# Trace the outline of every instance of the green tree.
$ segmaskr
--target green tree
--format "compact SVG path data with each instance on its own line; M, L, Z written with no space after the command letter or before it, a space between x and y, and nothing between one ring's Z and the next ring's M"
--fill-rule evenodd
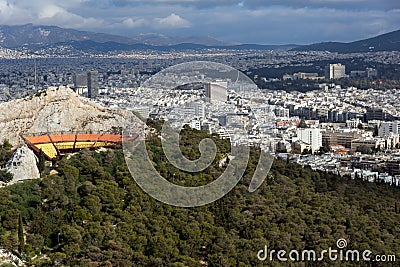
M23 182L0 189L0 245L11 251L19 246L21 216L25 227L22 231L27 237L23 253L31 255L43 255L33 260L32 265L39 266L209 266L261 266L254 253L258 251L265 245L272 249L298 250L313 249L320 251L336 244L337 239L346 238L354 249L368 249L380 254L392 254L400 249L400 233L396 224L400 218L398 202L400 192L398 187L341 177L330 172L318 171L279 159L275 160L266 180L255 193L249 194L248 187L259 159L260 151L252 147L248 165L243 178L224 198L205 206L193 208L178 208L161 203L142 191L132 178L125 163L122 150L115 150L111 153L106 152L82 151L62 160L55 167L59 175L44 175L43 179ZM195 185L199 183L208 183L223 171L218 162L229 153L228 146L216 136L210 136L203 132L187 129L182 132L182 141L186 146L183 150L189 158L198 155L198 141L206 137L215 139L218 149L218 159L203 172L195 173L183 172L169 164L162 153L160 138L155 138L147 143L153 166L170 180L175 173L176 183ZM274 261L269 265L279 267L287 265L278 261ZM340 266L349 267L354 263L342 261ZM329 266L330 262L322 262L320 266Z
M0 182L8 183L9 182L13 179L13 174L8 172L9 171L1 170L0 171Z
M18 250L21 255L24 251L25 243L23 226L23 222L22 217L20 212L19 216L18 225Z
M46 167L45 164L46 161L45 156L42 150L39 151L38 162L38 168L40 173L42 174L45 170Z
M358 146L356 149L356 152L359 152L363 154L370 154L374 151L371 148L365 145L360 145L362 146Z
M10 150L12 149L12 145L9 143L8 139L6 139L3 141L2 148L6 150Z
M307 125L304 119L302 118L300 121L299 126L297 127L302 128L307 128Z
M2 145L0 145L0 167L4 165L9 161L12 156L13 151L12 150L12 145L8 142L7 138L6 140L4 140Z

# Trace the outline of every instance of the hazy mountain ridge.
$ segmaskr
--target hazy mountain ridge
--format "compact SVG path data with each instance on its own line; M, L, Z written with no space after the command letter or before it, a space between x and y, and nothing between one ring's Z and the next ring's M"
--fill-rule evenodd
M175 37L167 36L162 34L150 33L146 33L144 34L140 34L134 37L136 39L141 43L156 46L172 46L184 43L189 43L210 46L224 46L235 45L237 44L229 43L225 42L209 36L201 36L179 37Z
M209 36L205 37L198 37L194 36L188 37L172 37L154 33L142 34L132 37L128 37L110 34L76 30L63 28L56 26L46 26L40 25L27 24L11 26L5 25L0 26L0 45L9 48L13 48L31 44L44 45L48 45L60 43L79 41L91 41L99 43L115 43L127 45L139 44L143 44L155 46L171 46L183 43L190 43L211 46L217 46L234 45L231 43L227 43Z
M343 53L356 52L383 51L400 51L400 30L384 34L371 38L347 43L337 42L326 42L307 45L298 45L294 44L278 45L240 44L235 44L229 43L210 37L172 37L160 34L152 33L138 35L131 38L123 36L70 29L66 29L55 26L38 26L30 24L15 26L0 26L0 47L13 48L24 47L36 49L40 49L62 45L71 46L78 50L92 52L98 52L121 51L145 49L167 51L173 50L208 49L257 50L282 50L305 51L326 51Z
M70 41L78 41L91 40L97 42L109 42L111 41L120 43L131 44L138 43L139 41L132 38L102 33L97 33L86 31L80 31L78 30L61 28L56 26L36 26L32 24L25 24L27 25L11 26L0 26L0 45L9 48L13 48L31 44L38 44L47 45Z
M8 26L6 25L0 26L0 47L13 48L24 47L36 49L40 49L62 45L69 45L78 50L96 52L104 52L120 50L123 51L140 49L163 50L167 51L172 50L209 49L218 48L240 50L246 49L263 50L288 50L296 47L299 45L268 45L228 43L209 36L203 37L199 36L181 37L173 37L160 34L151 33L138 35L131 38L122 36L70 29L66 29L56 26L46 26L27 24L26 25Z
M400 30L387 33L374 37L362 40L347 43L339 42L325 42L302 46L292 49L298 51L326 51L343 53L360 52L366 52L389 51L400 51Z
M77 50L87 52L105 52L120 51L143 50L173 51L191 50L210 49L244 50L289 50L293 48L297 47L297 45L265 45L247 44L227 46L209 46L200 44L188 43L182 43L174 45L162 46L158 46L141 43L133 44L132 45L119 43L115 42L108 42L102 43L89 40L83 41L77 41L65 42L51 45L51 47L58 46L70 46ZM39 49L44 47L42 46L36 46Z

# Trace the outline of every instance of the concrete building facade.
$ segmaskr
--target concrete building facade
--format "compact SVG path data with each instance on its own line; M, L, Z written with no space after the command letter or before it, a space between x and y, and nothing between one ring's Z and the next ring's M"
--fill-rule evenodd
M337 79L341 78L346 77L345 70L345 65L339 64L341 63L338 63L334 64L330 64L325 67L325 78L328 79Z
M297 136L299 140L311 146L312 153L314 153L318 151L322 146L322 134L320 129L315 128L307 128L305 129L298 129L297 132Z
M88 92L88 96L89 98L93 98L97 97L99 93L98 72L99 71L90 71L88 72L87 73L87 80Z

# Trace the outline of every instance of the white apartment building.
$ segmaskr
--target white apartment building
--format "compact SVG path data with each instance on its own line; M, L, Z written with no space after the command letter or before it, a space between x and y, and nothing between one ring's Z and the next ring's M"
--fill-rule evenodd
M325 78L330 79L337 79L341 78L346 77L345 70L345 65L339 64L341 63L338 63L334 64L330 64L325 67Z
M378 129L378 135L381 136L385 136L391 134L389 133L400 134L400 121L395 121L393 122L382 122L379 128Z
M205 86L205 92L206 98L210 101L214 100L217 101L225 102L227 101L228 91L227 93L228 87L228 83L226 82L212 82L210 83L206 83Z
M317 152L322 146L322 134L320 129L312 128L307 128L303 129L297 129L297 134L298 140L299 140L310 145L313 153Z
M193 119L195 120L191 120L189 124L190 127L194 129L201 130L201 121L197 119Z
M349 128L357 128L360 123L362 123L360 119L354 119L350 120L346 120L346 126Z
M290 118L289 117L289 109L278 106L277 105L274 111L275 115L278 117Z

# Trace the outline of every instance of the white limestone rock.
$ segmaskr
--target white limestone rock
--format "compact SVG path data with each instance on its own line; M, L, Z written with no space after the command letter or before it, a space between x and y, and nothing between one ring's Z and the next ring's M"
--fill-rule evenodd
M11 266L20 267L26 266L24 262L19 258L10 252L10 251L0 248L0 266L4 265L2 264L7 264Z
M113 127L122 127L127 117L132 117L131 112L123 110L119 110L109 109L92 102L88 99L78 95L71 89L67 87L52 87L33 96L14 100L0 104L0 140L8 139L14 148L24 144L20 134L30 135L47 133L68 132L81 132L90 131L94 132L109 131ZM143 123L138 119L133 123L142 128Z
M36 156L32 150L27 147L29 146L24 145L16 150L9 162L6 165L5 170L13 174L13 179L8 183L11 184L25 180L31 179L35 179L40 178L40 174L39 170L37 166L38 160Z
M10 266L21 267L26 266L22 260L13 254L11 252L4 249L0 249L0 265L7 264L12 265Z

